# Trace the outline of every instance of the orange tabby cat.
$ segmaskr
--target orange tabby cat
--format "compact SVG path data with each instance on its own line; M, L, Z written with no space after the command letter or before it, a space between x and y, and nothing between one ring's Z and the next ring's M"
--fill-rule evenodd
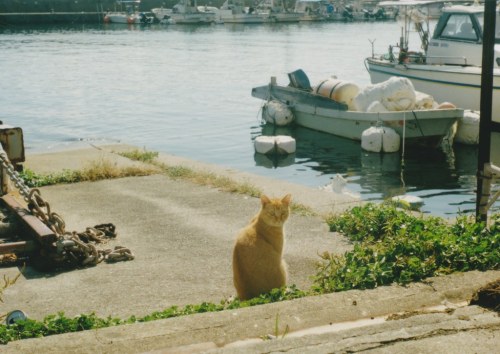
M242 300L250 299L275 288L286 286L287 277L286 264L282 258L284 242L284 233L283 226L289 215L289 207L292 195L288 194L281 199L271 199L264 195L261 196L261 208L258 214L251 220L250 224L240 231L237 237L233 252L233 280L238 296Z

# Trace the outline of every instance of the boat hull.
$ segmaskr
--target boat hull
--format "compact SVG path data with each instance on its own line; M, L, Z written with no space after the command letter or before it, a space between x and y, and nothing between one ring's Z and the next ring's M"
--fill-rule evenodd
M302 14L296 13L274 13L270 15L271 18L277 22L299 22L301 18Z
M419 145L436 146L449 132L451 127L458 119L463 117L464 110L460 109L427 110L373 113L353 111L348 111L344 105L330 99L301 90L289 87L284 87L270 84L252 89L252 96L265 100L276 99L290 106L294 114L296 124L304 127L355 140L361 140L362 134L368 128L381 125L392 128L404 139L406 143Z
M208 24L216 22L216 14L211 12L203 12L199 11L187 12L176 12L171 9L161 8L153 8L151 11L160 22L166 24Z
M138 14L115 13L114 13L107 13L104 19L105 24L106 23L128 24L136 24L151 23L152 19L146 17L147 22L145 22L141 21L141 16Z
M373 84L378 83L388 80L392 76L406 77L411 80L416 90L430 94L437 102L450 102L461 108L480 111L481 68L474 66L464 66L413 64L400 64L381 59L366 58L366 66ZM494 69L493 98L492 116L495 121L500 122L500 69Z
M448 110L411 111L380 113L371 113L348 111L341 111L298 104L293 107L296 123L301 126L339 136L355 140L361 140L362 133L368 128L380 125L394 129L401 137L414 144L434 146L440 142L443 137L447 134L452 126L463 114L463 110L456 109Z
M217 20L216 19L214 14L207 13L205 14L172 14L171 17L171 21L176 24L208 24L213 23Z
M266 15L256 14L233 14L232 11L226 11L220 10L220 20L224 23L239 23L246 24L263 23L270 22L270 18Z

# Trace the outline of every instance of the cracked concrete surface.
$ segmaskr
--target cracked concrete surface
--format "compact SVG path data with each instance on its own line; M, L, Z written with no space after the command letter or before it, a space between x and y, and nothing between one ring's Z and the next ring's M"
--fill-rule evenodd
M0 348L1 353L197 353L201 352L226 353L331 353L354 352L387 353L492 353L499 347L499 315L476 306L463 307L480 287L500 278L500 271L459 273L431 279L406 286L388 286L365 291L355 290L242 309L202 314L13 342ZM6 290L0 313L9 311L14 306L27 312L34 319L63 310L69 316L95 311L100 316L141 316L170 306L207 301L216 302L234 293L231 281L229 256L235 234L259 208L257 200L179 181L172 181L160 175L44 188L41 193L65 219L69 229L79 230L103 222L115 222L119 234L117 243L132 248L137 258L133 261L114 264L101 264L93 268L63 273L42 274L30 269L17 285ZM351 247L343 238L333 236L318 217L293 216L286 228L289 232L285 254L290 268L291 282L305 288L309 283L317 254L326 248L341 253ZM295 201L314 207L321 212L345 207L356 201L336 200L334 195L273 180L160 154L160 159L166 163L203 169L253 184L274 196L291 191ZM63 170L68 162L81 164L103 154L119 164L129 163L107 150L90 150L74 152L70 151L29 159L31 166ZM191 215L196 215L200 223L188 222ZM262 341L271 334L279 339ZM275 333L276 320L279 316L279 332ZM288 325L289 333L283 336Z

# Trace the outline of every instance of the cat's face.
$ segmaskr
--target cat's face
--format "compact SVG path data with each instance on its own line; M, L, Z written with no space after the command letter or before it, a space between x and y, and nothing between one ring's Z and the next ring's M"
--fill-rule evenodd
M275 198L271 199L264 195L261 196L261 200L262 206L261 216L265 222L269 225L273 226L278 227L282 226L288 218L290 212L289 207L291 199L291 195L289 194L282 198L283 199Z

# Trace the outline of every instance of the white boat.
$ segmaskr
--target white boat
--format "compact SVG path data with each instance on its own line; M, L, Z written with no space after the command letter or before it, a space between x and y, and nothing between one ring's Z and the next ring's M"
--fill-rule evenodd
M196 0L180 0L180 2L174 5L172 9L162 8L153 8L151 11L160 22L166 24L208 24L216 22L217 18L216 13L212 11L200 11Z
M326 6L327 10L326 12L327 20L334 21L352 22L363 21L371 21L394 20L398 14L388 7L383 7L360 1L354 1L350 3L346 3L343 1L337 1L333 3L329 2Z
M388 54L380 55L373 55L365 60L365 65L370 75L372 83L382 82L393 76L405 77L411 80L416 90L428 93L439 101L447 101L455 104L462 108L476 110L480 110L480 96L482 64L482 45L484 14L484 5L465 6L458 5L443 8L441 16L435 27L432 37L428 41L428 22L408 11L407 21L412 19L419 30L423 51L410 51L408 40L410 24L405 22L405 29L399 45L395 47L389 46ZM493 70L493 120L500 121L500 69L497 65ZM500 64L500 44L495 44L495 63ZM497 12L496 37L497 43L500 39L500 17Z
M327 2L324 0L297 0L295 4L295 12L303 14L300 18L300 21L323 21L327 20Z
M437 19L441 16L443 7L453 5L466 5L471 3L473 1L467 0L418 0L418 4L415 4L415 0L399 0L396 6L390 4L395 2L393 1L389 1L389 5L383 5L388 2L381 2L382 6L387 8L391 8L395 7L398 8L403 6L409 9L417 7L429 19ZM403 17L404 13L399 14Z
M159 21L161 23L167 23L167 22L171 17L172 13L172 10L173 9L160 7L161 8L155 8L151 9L151 11L154 15L158 22Z
M261 23L270 22L269 14L257 13L254 7L246 7L244 1L245 0L226 0L220 8L218 12L220 22L225 23Z
M299 22L301 17L303 16L303 13L298 13L285 7L285 0L263 0L256 8L256 12L262 15L269 17L271 22Z
M197 6L197 10L202 13L206 13L213 14L215 18L215 23L222 23L222 21L220 19L220 9L216 7L212 6L205 5L203 6Z
M251 96L267 101L276 100L285 104L290 108L294 115L294 120L297 125L323 132L355 140L361 140L364 131L372 127L387 127L393 129L400 137L404 138L405 144L414 145L437 146L448 133L453 124L459 119L463 117L464 111L456 108L378 112L366 112L349 110L347 105L321 95L313 93L306 75L300 69L289 74L290 82L288 86L278 86L274 77L269 85L252 88Z
M130 1L116 1L117 8L113 11L107 12L104 17L104 22L107 23L132 24L149 24L153 23L154 18L151 16L147 16L146 13L139 11L140 0L132 0Z

